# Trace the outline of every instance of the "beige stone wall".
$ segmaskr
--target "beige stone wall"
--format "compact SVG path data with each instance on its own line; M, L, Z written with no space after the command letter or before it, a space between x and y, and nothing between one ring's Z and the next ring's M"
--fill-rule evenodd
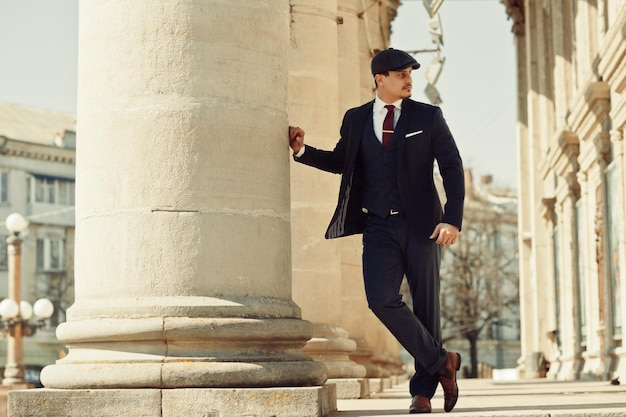
M626 280L625 218L623 207L626 185L624 173L623 133L626 117L624 90L626 83L626 46L623 30L626 20L626 4L613 0L565 2L521 2L506 0L507 10L514 19L518 54L519 96L519 116L518 131L520 182L519 186L520 280L522 323L522 355L519 362L522 373L529 377L538 375L525 359L540 351L552 362L549 376L561 379L586 378L607 378L624 374L626 367L620 322L625 322ZM547 332L557 330L556 339L550 339ZM610 209L610 201L617 203Z

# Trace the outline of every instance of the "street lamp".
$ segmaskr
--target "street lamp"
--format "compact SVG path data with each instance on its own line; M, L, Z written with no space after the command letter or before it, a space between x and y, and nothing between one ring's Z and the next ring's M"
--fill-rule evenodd
M28 227L28 221L18 213L12 213L6 219L5 224L11 235L7 238L8 260L8 297L0 303L1 332L7 337L7 361L2 382L3 385L16 385L25 383L23 360L23 336L30 336L34 334L37 328L43 326L43 322L53 314L53 306L49 299L38 299L33 308L27 301L21 301L21 246L22 240L19 235ZM38 318L38 325L33 325L28 323L34 311Z

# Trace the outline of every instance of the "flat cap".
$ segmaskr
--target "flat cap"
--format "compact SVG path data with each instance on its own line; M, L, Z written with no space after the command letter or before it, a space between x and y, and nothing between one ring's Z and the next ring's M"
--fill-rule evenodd
M421 65L409 54L401 50L390 48L385 50L384 50L375 55L371 62L371 69L372 75L383 73L389 71L400 71L410 67L413 69L418 69Z

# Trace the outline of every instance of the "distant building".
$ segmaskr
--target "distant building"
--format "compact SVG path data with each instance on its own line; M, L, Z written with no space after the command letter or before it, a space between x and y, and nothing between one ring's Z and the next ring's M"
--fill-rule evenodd
M65 320L65 311L73 301L74 293L73 285L74 279L73 264L74 227L76 120L74 115L48 111L0 102L0 220L2 224L10 213L16 212L24 216L29 222L28 230L22 234L22 298L32 304L37 298L48 297L55 305L55 313L48 323L48 327L35 335L24 339L24 364L46 365L57 359L63 346L57 342L54 332L56 325ZM7 252L6 239L9 233L4 225L0 230L0 298L6 298L8 289L7 278ZM0 343L0 355L4 355L5 344Z
M443 249L441 275L442 317L443 336L446 348L461 352L464 359L464 374L469 376L473 354L470 339L474 338L476 351L474 360L478 377L492 377L491 370L515 368L520 354L519 278L517 238L517 190L499 188L493 185L491 176L484 176L475 182L470 170L465 171L466 194L463 227L457 243Z

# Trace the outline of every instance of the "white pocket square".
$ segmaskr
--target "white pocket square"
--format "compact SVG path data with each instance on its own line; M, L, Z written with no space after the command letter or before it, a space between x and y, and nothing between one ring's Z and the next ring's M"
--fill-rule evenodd
M423 130L419 130L419 131L412 132L405 135L405 138L407 138L418 135L419 134L423 133Z

